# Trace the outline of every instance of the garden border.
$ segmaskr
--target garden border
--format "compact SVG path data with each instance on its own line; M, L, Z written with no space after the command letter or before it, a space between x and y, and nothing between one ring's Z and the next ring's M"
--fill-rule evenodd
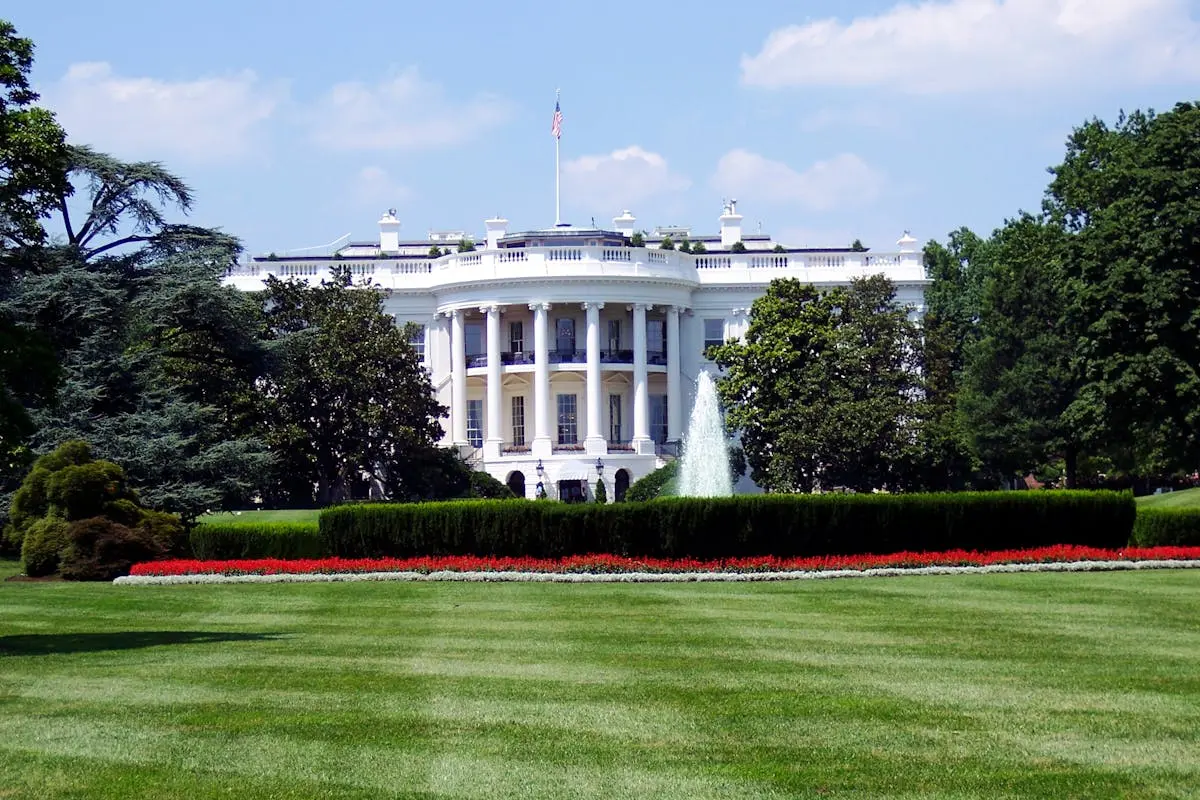
M469 571L341 573L288 573L235 575L201 574L163 576L124 576L112 581L117 585L249 584L367 582L525 582L548 583L673 583L706 582L769 582L824 579L1047 572L1085 572L1200 568L1200 559L1180 560L1153 560L1087 561L999 564L980 566L935 566L929 567L760 572L708 572L660 573L638 572L614 573L556 573L501 571Z

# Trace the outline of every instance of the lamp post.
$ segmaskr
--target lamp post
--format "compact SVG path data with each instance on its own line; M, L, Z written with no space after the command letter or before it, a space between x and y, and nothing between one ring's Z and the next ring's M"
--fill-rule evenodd
M598 477L602 477L604 468L604 464L601 458L597 457L595 464L596 469Z

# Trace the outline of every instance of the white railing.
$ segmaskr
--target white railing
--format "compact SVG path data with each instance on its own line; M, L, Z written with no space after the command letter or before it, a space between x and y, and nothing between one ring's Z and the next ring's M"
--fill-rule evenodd
M789 277L820 283L837 282L882 271L898 283L925 280L920 253L796 252L792 253L759 252L690 254L649 248L622 248L609 245L497 249L448 254L436 259L350 259L260 260L236 266L229 271L227 279L248 289L260 284L266 274L315 282L328 278L334 268L349 267L355 278L370 280L385 288L418 290L489 279L544 279L548 277L645 278L673 281L686 285L737 285L766 283L776 278Z

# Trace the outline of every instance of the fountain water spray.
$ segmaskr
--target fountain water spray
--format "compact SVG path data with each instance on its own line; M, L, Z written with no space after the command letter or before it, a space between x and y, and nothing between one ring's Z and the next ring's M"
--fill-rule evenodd
M697 384L697 395L685 436L678 482L678 494L682 496L703 497L724 497L733 495L728 446L715 385L708 372L701 372Z

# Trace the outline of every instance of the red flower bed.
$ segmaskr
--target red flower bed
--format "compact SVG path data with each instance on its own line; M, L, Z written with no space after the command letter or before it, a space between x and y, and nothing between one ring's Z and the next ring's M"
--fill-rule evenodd
M930 553L905 552L883 555L856 555L797 558L756 557L716 560L634 558L596 554L553 559L464 556L437 556L373 559L264 559L215 561L173 560L134 564L131 574L135 576L279 574L391 572L492 571L594 573L647 572L651 573L804 571L945 566L984 566L992 564L1135 560L1200 560L1200 547L1157 547L1114 550L1068 545L1032 549L985 552L958 550Z

